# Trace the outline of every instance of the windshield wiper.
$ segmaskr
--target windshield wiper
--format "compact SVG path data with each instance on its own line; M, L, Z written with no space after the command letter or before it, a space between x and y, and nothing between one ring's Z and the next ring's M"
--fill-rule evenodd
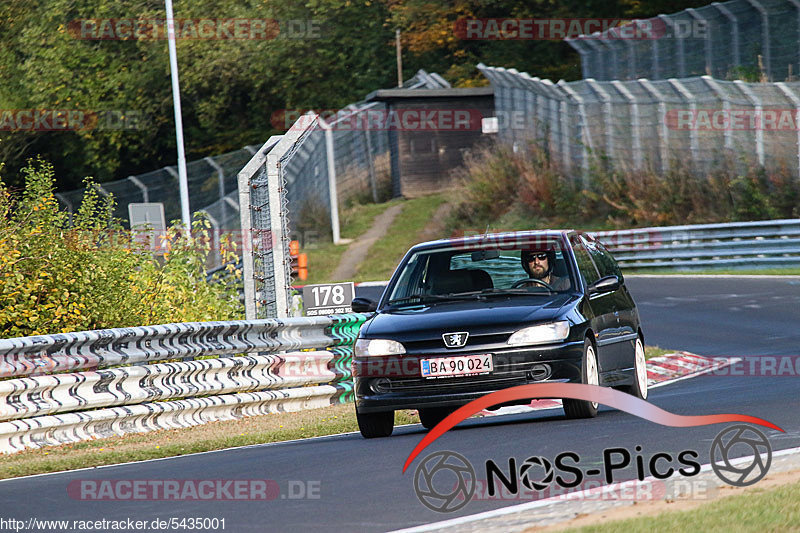
M422 304L427 303L448 301L468 299L472 299L476 296L480 296L479 292L472 291L467 293L462 293L444 294L440 295L436 294L429 294L415 295L394 299L387 301L387 305L395 305L404 303L415 302Z

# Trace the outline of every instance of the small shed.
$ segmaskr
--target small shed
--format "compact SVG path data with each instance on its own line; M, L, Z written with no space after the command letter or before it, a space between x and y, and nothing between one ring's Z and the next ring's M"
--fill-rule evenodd
M420 89L387 89L375 91L367 96L367 102L383 102L387 108L387 123L391 152L391 168L393 196L415 197L446 190L452 186L450 171L463 163L465 152L469 150L486 136L482 133L481 119L495 115L493 88L489 87L472 88Z

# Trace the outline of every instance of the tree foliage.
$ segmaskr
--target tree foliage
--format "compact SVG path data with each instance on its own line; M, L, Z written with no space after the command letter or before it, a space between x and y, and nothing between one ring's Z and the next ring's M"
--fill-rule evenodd
M540 77L574 79L580 76L579 56L565 43L545 41L484 41L459 39L453 30L457 19L471 17L643 17L700 5L707 1L579 0L301 0L173 0L176 18L261 19L313 21L320 26L319 35L283 34L274 39L184 39L177 42L187 156L190 160L238 149L244 145L261 142L275 132L269 118L280 109L334 109L361 98L373 90L395 85L394 29L402 30L405 78L421 68L442 74L457 86L486 84L474 66L479 62L523 70ZM84 175L94 175L100 183L175 164L175 141L167 42L162 39L96 40L76 39L69 23L83 19L164 19L163 0L3 0L0 4L0 109L35 109L132 111L143 118L138 129L91 129L63 132L0 131L0 161L6 161L10 186L20 186L17 171L38 153L58 169L60 190L79 188Z
M174 225L164 237L169 251L158 260L110 218L113 208L113 199L101 198L91 185L71 224L64 212L59 210L53 193L54 173L51 165L39 160L30 162L22 171L25 187L22 192L12 193L0 181L0 338L52 333L175 322L239 319L242 315L236 291L231 285L206 281L205 260L210 251L206 221L198 218L191 236ZM232 259L230 246L222 251L226 260Z

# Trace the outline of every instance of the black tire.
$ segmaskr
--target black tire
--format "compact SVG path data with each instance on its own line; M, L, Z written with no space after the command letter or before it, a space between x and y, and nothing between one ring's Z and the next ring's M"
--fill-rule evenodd
M452 409L445 407L434 407L430 408L419 408L419 417L423 427L429 430L436 426L436 425L454 411Z
M581 383L599 385L599 372L597 364L596 352L594 346L587 337L584 341L581 375ZM587 418L592 418L597 416L598 408L598 404L594 402L566 398L562 400L565 414L568 419Z
M634 348L634 380L632 385L621 387L621 390L646 401L648 394L647 373L644 352L644 347L641 338L637 338Z
M390 411L373 413L360 413L356 410L357 422L361 433L364 438L378 438L387 437L391 435L393 431L394 421L394 411Z

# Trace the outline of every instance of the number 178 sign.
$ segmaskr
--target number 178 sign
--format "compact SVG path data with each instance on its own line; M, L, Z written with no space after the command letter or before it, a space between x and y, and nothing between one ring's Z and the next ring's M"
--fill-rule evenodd
M346 282L344 283L309 285L303 286L303 304L306 316L321 316L342 313L348 313L352 312L351 304L354 297L354 282Z

